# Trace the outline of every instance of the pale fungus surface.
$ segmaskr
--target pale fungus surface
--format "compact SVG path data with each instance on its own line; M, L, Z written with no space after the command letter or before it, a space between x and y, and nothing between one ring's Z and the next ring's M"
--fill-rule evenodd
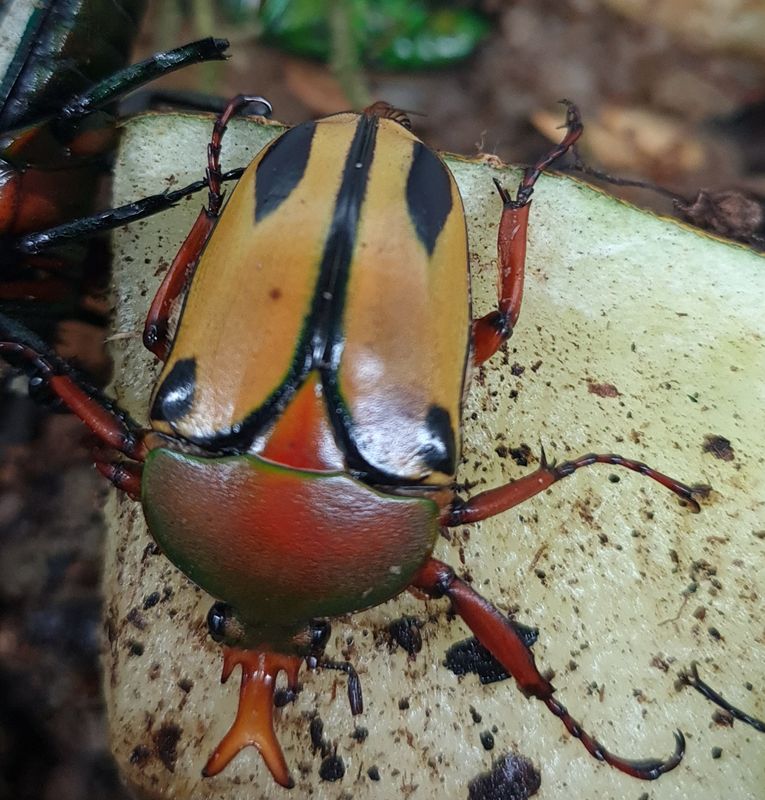
M714 707L677 677L696 660L702 677L742 709L765 718L765 259L753 253L633 208L566 177L551 174L538 181L531 213L526 291L521 319L508 346L476 372L465 404L463 458L458 475L462 497L522 476L538 466L541 442L550 458L564 460L590 452L618 452L686 482L713 486L700 514L693 514L660 485L622 469L600 465L582 470L530 501L485 523L453 529L435 551L501 610L540 630L534 652L541 671L552 670L559 697L587 730L615 753L632 758L669 756L675 728L686 734L687 754L677 769L652 783L641 783L593 760L539 701L525 699L511 678L483 686L473 673L460 677L444 664L448 647L470 635L444 599L425 602L409 594L352 618L335 620L327 657L353 663L363 684L365 711L352 718L342 673L302 671L299 699L275 711L275 728L297 786L289 793L275 784L255 748L244 749L217 778L201 778L203 765L236 716L239 670L222 686L220 648L207 637L205 619L211 601L153 548L139 505L114 492L108 503L105 681L113 746L125 781L139 798L423 798L534 797L543 798L762 799L765 795L765 736L740 722L727 726ZM152 295L206 197L200 194L171 211L115 233L114 394L143 423L157 367L140 343L143 323ZM211 118L148 114L126 124L117 166L115 204L183 185L204 175ZM514 189L519 174L491 159L447 158L465 198L476 314L490 310L496 287L496 229L501 209L492 176ZM223 144L223 170L245 165L282 127L236 119ZM417 618L422 649L410 656L391 633L390 625L404 616ZM495 769L495 794L475 780Z

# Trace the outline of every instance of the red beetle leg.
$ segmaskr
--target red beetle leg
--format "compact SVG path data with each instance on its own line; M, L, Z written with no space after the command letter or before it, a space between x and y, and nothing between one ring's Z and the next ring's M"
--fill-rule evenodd
M498 233L499 273L499 308L472 322L473 360L477 366L490 358L504 343L511 335L520 313L523 292L529 204L519 207L515 207L504 189L494 180L504 202L503 211Z
M215 215L219 213L223 199L223 194L221 188L222 175L219 161L222 139L228 124L233 116L248 105L256 102L264 104L268 107L270 113L270 103L261 96L238 95L230 101L222 112L217 116L208 148L208 161L207 176L209 183L209 194L208 209L211 214Z
M202 250L218 218L208 210L203 208L166 274L149 310L144 328L143 341L146 348L162 361L166 360L171 344L168 334L168 320L174 304L184 289L195 267Z
M242 670L239 704L235 722L216 748L203 769L203 777L210 777L219 773L244 747L251 745L257 748L277 783L287 788L294 785L273 727L273 699L276 680L279 672L283 670L287 672L289 686L294 689L297 684L297 675L303 659L299 657L224 647L224 663L221 682L225 682L237 664L241 664Z
M95 391L79 384L73 376L63 373L56 367L55 358L40 353L30 346L14 341L0 341L0 355L14 363L23 361L31 380L41 379L43 383L68 409L82 420L105 446L115 449L132 459L142 461L147 453L144 442L144 431L122 413L111 409L104 400L97 397Z
M624 759L609 752L595 739L585 732L563 705L554 698L554 688L538 670L532 653L515 629L496 608L455 575L450 566L430 558L415 576L412 585L435 597L446 596L451 600L454 609L462 618L480 642L515 679L524 694L541 700L555 716L559 717L570 734L581 741L586 750L594 757L633 777L645 780L653 780L676 767L683 758L685 743L680 731L675 732L676 745L674 753L666 760L655 759L633 760Z
M532 166L527 168L514 201L506 190L495 178L495 184L503 202L503 210L498 233L498 266L499 270L498 309L474 321L472 326L473 360L476 365L481 364L493 355L511 335L520 314L523 292L529 208L534 185L539 176L547 167L571 148L581 135L583 129L578 110L573 104L564 101L567 106L566 134L562 141L543 156Z
M588 454L571 461L566 461L559 464L548 464L543 449L540 468L532 473L508 484L485 491L464 502L457 501L451 508L446 510L441 518L441 524L448 527L480 521L496 515L516 506L548 488L554 483L572 474L579 469L597 463L623 467L646 476L658 482L680 497L695 514L700 511L699 500L708 494L709 487L700 485L689 486L653 469L644 463L613 454Z
M142 464L137 463L110 461L96 459L95 465L99 472L105 477L117 488L125 492L130 498L139 502L141 495Z
M144 328L143 342L146 348L163 361L168 357L171 343L168 336L168 320L174 304L185 288L217 220L224 198L222 183L224 179L220 166L220 155L223 136L230 120L237 112L251 103L258 102L270 106L264 98L258 96L238 95L230 101L222 112L217 116L208 148L208 164L206 175L209 191L207 208L202 210L171 265L151 305Z

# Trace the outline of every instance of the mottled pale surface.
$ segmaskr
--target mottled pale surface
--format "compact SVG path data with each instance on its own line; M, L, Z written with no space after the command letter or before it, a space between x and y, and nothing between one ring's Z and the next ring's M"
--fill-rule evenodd
M551 456L566 458L592 450L622 452L690 482L709 482L717 490L701 515L690 515L670 495L646 479L620 472L620 483L609 483L610 467L593 467L490 523L459 530L437 546L437 555L473 576L473 585L502 608L518 607L518 620L541 627L537 663L555 670L560 697L589 728L620 755L667 755L675 726L687 733L689 751L679 769L652 784L642 784L594 762L539 702L525 700L510 680L483 688L474 677L458 679L441 664L446 646L468 634L461 622L448 620L446 601L423 603L410 595L335 626L328 654L336 656L353 636L352 659L363 681L366 710L355 722L350 716L343 683L335 674L303 674L304 689L297 703L276 713L277 732L298 785L291 798L466 798L468 781L509 750L527 755L542 773L538 798L620 798L760 800L765 797L765 737L738 723L731 729L712 724L712 708L695 691L674 689L679 670L696 658L709 681L754 714L765 717L765 538L764 478L765 264L760 257L626 207L569 179L541 179L532 213L528 287L522 318L506 357L496 356L474 382L465 416L465 454L458 478L490 487L528 471L494 451L527 443L537 455L540 438ZM211 602L151 550L137 506L115 496L109 503L111 530L106 586L111 647L107 649L106 678L114 748L125 777L140 797L265 798L289 796L274 784L254 750L243 752L218 778L202 780L200 768L234 717L239 675L219 686L220 654L205 635L204 617ZM116 271L117 331L125 335L113 344L119 400L142 419L154 368L140 346L140 330L151 295L201 202L200 197L156 221L141 223L115 237L124 255ZM162 118L137 120L127 127L117 174L118 202L201 175L209 121ZM495 281L492 263L498 204L491 182L492 166L451 161L469 208L477 310L488 309ZM377 637L379 630L405 612L425 620L422 652L412 661ZM345 778L333 784L319 779L321 756L312 751L307 727L317 712L346 767ZM264 140L264 129L238 121L224 146L225 169L248 161ZM725 436L732 442L734 460L720 460L702 450L708 434ZM495 727L495 749L484 752L478 735ZM605 383L617 388L618 396L599 396L588 389ZM361 744L350 737L357 722L370 732ZM144 601L156 591L161 601L144 610ZM366 770L377 765L381 781L371 782ZM692 569L702 559L717 571ZM470 705L483 717L474 723ZM513 363L526 369L514 377Z
M731 52L765 60L765 6L757 0L603 0L603 4L640 23L649 23L691 44L695 50L717 52Z

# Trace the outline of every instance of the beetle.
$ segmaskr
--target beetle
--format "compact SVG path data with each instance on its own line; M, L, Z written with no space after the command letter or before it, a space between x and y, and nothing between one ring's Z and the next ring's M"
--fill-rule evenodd
M277 675L284 670L294 692L301 663L346 670L352 712L362 711L359 681L350 665L324 660L331 618L380 604L409 588L429 597L446 597L483 645L515 679L523 693L541 700L592 756L638 779L655 779L680 764L686 743L678 730L673 754L666 759L629 760L611 753L583 729L555 697L553 685L538 671L527 634L431 554L441 530L482 520L508 510L583 467L600 462L640 472L670 489L696 512L701 492L639 462L613 454L591 454L555 465L543 457L536 472L462 501L454 489L460 446L460 416L471 370L494 355L510 337L521 308L527 226L531 198L538 176L577 141L583 128L576 107L567 103L567 131L561 142L525 171L515 198L495 180L502 207L498 233L498 303L494 312L471 319L467 236L459 191L443 161L413 134L406 114L381 101L357 113L342 113L292 128L263 149L246 170L224 208L219 150L228 121L254 98L239 95L216 119L208 151L209 198L150 304L143 342L164 364L152 398L149 428L143 428L84 381L35 337L8 317L0 318L0 353L61 399L119 459L100 450L95 465L113 484L141 502L151 532L166 556L194 582L217 599L208 616L209 634L224 647L223 680L240 664L242 680L237 718L202 770L207 777L219 773L245 745L255 744L277 783L288 788L293 783L273 728L273 693ZM174 335L169 321L179 300L183 305ZM286 239L285 225L301 235Z

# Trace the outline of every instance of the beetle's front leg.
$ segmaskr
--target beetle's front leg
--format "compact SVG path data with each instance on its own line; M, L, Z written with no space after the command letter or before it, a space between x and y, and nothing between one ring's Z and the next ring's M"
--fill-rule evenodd
M412 585L433 597L447 596L452 602L453 608L465 622L480 642L516 681L523 694L540 699L555 716L559 717L571 735L580 740L585 748L592 756L633 777L645 780L652 780L673 769L681 762L686 742L681 732L675 732L676 747L672 755L667 760L653 759L630 760L614 755L587 733L554 696L555 688L539 671L530 648L526 645L518 631L495 607L455 575L451 567L435 559L429 559L415 576Z
M543 156L532 166L526 169L514 200L497 179L493 179L503 203L503 209L498 232L498 309L472 322L473 360L476 365L483 363L495 353L511 335L519 317L523 293L529 209L534 185L541 173L552 163L567 152L580 137L583 129L577 106L564 100L567 106L566 135L559 144Z
M208 165L205 179L209 187L208 206L201 210L193 226L167 272L149 310L144 329L143 339L145 347L161 361L166 360L171 344L169 333L169 318L174 305L188 283L203 250L217 222L224 199L222 184L224 177L220 165L220 156L222 140L229 122L234 115L247 106L256 102L266 105L270 114L271 105L261 96L238 95L230 101L216 119L208 150Z

